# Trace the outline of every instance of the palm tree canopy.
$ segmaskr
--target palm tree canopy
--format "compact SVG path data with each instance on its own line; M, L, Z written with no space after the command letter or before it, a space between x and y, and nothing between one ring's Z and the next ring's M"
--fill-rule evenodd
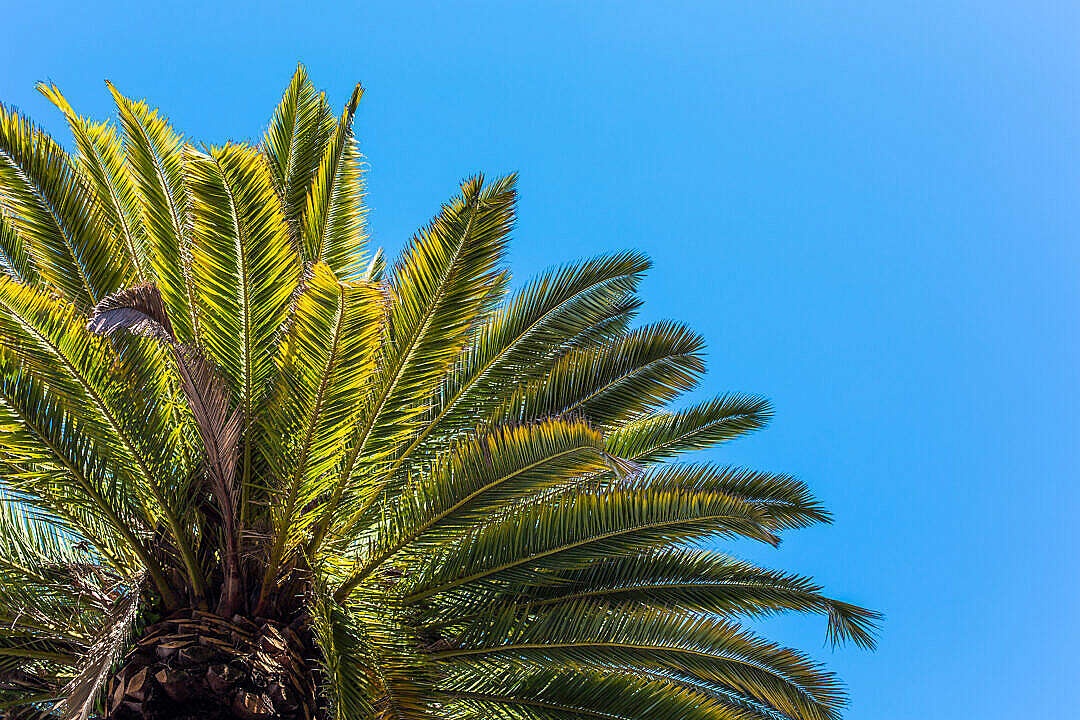
M824 614L830 640L871 647L878 614L826 596L809 578L762 568L704 548L722 539L746 538L775 545L784 531L830 520L803 483L787 475L675 459L764 427L772 412L767 400L737 393L676 410L667 409L704 374L702 337L675 321L634 327L637 286L650 262L634 251L552 268L511 294L505 254L515 217L515 177L468 179L391 265L366 247L363 163L352 129L360 86L337 115L300 67L257 145L196 146L172 128L163 113L112 88L119 122L95 123L76 114L56 87L39 88L67 118L75 143L70 153L12 108L0 110L0 709L41 718L119 718L180 692L165 633L196 623L204 638L293 631L319 688L302 703L273 688L233 690L237 716L372 719L833 720L845 698L837 678L804 655L754 635L742 621L786 611Z

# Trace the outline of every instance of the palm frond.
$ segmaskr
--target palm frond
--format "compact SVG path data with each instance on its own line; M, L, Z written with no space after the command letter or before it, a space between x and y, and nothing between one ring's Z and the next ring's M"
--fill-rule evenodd
M804 482L790 475L708 464L676 464L662 467L652 473L650 481L666 485L670 483L696 491L719 492L752 504L760 514L763 524L776 531L806 527L819 523L831 523L831 516L814 496Z
M38 282L39 278L33 259L26 244L15 228L13 221L7 217L0 203L0 271L25 284L34 284Z
M27 246L38 272L45 281L82 309L88 308L107 294L123 286L131 270L124 254L117 251L112 232L99 211L97 202L91 195L60 145L13 110L0 105L0 202L11 224Z
M518 662L528 664L564 663L588 667L618 667L662 670L673 665L687 676L730 688L786 715L817 720L834 720L845 698L836 678L800 653L771 644L724 620L673 613L659 608L625 609L613 613L610 608L569 607L558 613L543 614L526 623L517 622L512 615L480 619L456 637L453 649L432 653L435 660L454 661L514 658Z
M131 101L109 85L117 107L124 136L123 145L147 238L146 254L153 281L163 297L178 338L183 343L195 342L198 327L193 289L191 248L186 228L189 201L184 171L182 138L171 127L165 118L142 102Z
M625 603L634 605L655 606L732 618L743 616L758 618L789 611L823 614L828 618L827 638L834 645L850 641L863 648L874 648L874 633L881 618L880 614L824 596L820 586L804 576L763 569L717 552L683 548L668 548L632 556L603 558L582 568L556 571L525 585L491 596L480 594L453 612L449 607L441 608L432 619L435 626L455 625L478 615L512 607L525 614L549 606L566 606L587 601L611 605ZM508 607L505 600L516 596L516 600Z
M382 283L385 277L386 263L384 252L382 248L378 248L372 255L364 272L362 278L364 281L374 283Z
M39 91L57 106L65 116L79 151L77 158L78 166L94 190L102 212L118 234L139 283L149 282L150 276L146 256L146 241L134 187L121 142L114 128L108 123L93 123L77 115L56 86L38 84Z
M276 385L263 418L260 449L271 472L274 543L270 551L263 593L264 598L282 560L296 549L314 523L327 511L320 502L330 487L329 476L342 457L373 367L375 352L381 337L381 310L377 291L367 284L342 284L324 263L313 265L304 292L297 301L290 332L279 353Z
M253 432L257 404L273 371L278 337L289 311L289 303L300 276L300 261L289 239L285 216L275 199L269 167L252 148L230 145L204 153L188 153L188 167L194 242L194 268L198 279L196 298L202 318L201 331L206 351L228 380L242 419L241 484L245 498L252 482ZM241 513L247 517L247 503L241 504Z
M542 570L576 567L606 557L637 554L645 550L713 538L745 537L776 545L779 538L765 526L762 515L755 506L720 490L690 487L678 476L642 478L637 487L625 486L601 489L579 487L560 496L547 496L542 503L530 504L480 525L428 558L412 580L407 602L414 603L457 588L506 582L534 582Z
M374 664L370 647L354 608L337 603L328 588L322 587L315 592L312 610L314 634L323 658L323 691L330 699L329 717L335 720L349 720L362 717L374 717L376 712L371 700L382 694L383 688L369 668Z
M109 608L129 608L138 603L138 593L121 594L129 579L94 564L94 558L56 525L30 512L17 496L0 493L0 531L5 541L0 546L0 602L4 608L19 608L18 617L4 618L0 635L0 683L11 677L35 678L34 687L23 687L23 691L49 691L65 700L69 717L87 718L92 702L123 642L107 642L108 637L116 637L118 615ZM98 649L111 644L114 650L106 663L97 655ZM129 630L134 619L134 612L124 612L123 625Z
M114 668L128 647L134 632L140 606L137 593L130 593L118 600L98 630L97 638L82 660L78 674L65 685L62 694L63 699L58 708L63 720L89 720Z
M476 338L463 357L446 376L430 418L387 473L392 475L432 434L437 437L436 448L444 444L444 427L468 427L472 418L486 415L500 403L500 398L517 384L546 370L560 349L604 331L614 311L624 313L637 305L627 302L650 263L642 254L630 253L592 259L579 265L570 265L545 273L528 285L479 329Z
M92 333L109 336L121 330L167 343L175 343L176 339L172 324L162 297L156 286L147 284L132 287L107 296L92 309L87 327Z
M380 528L374 552L343 586L337 596L344 597L375 568L402 549L434 534L436 542L447 533L459 533L496 508L540 490L567 477L589 475L605 467L602 436L585 423L553 420L526 426L497 429L488 434L461 443L420 481L410 485L399 499L399 508Z
M194 268L199 279L197 297L203 317L202 335L208 352L229 379L240 405L248 415L252 414L255 396L272 372L277 334L286 319L290 297L300 276L300 263L289 243L286 224L274 196L266 166L252 148L230 145L202 154L190 153L188 163L194 243Z
M38 378L76 420L81 434L94 439L98 451L118 463L112 472L128 479L143 501L163 517L197 587L199 573L193 556L191 530L181 525L176 508L186 485L176 475L169 448L157 440L169 436L169 418L154 389L162 390L160 368L164 363L160 352L140 339L132 337L123 356L116 355L106 340L86 329L84 318L70 307L39 291L0 278L0 339L15 351L27 375ZM118 369L140 381L133 385L116 382Z
M778 716L750 712L725 697L714 695L660 676L609 669L572 669L552 668L529 672L516 668L500 674L478 671L467 666L454 666L448 670L449 677L440 687L440 693L451 705L451 718L505 718L509 720L543 720L592 718L598 720L781 720Z
M693 388L704 369L702 338L684 326L668 321L640 328L598 348L572 349L545 375L520 388L510 397L500 415L508 420L555 416L581 415L601 427L610 426L633 419L642 413L651 411Z
M462 195L446 206L431 224L417 235L395 267L390 280L391 303L389 337L374 388L341 472L331 504L337 503L351 483L358 458L364 457L375 464L398 452L418 423L418 417L428 409L427 401L465 345L470 331L498 299L491 287L500 288L505 279L499 269L514 216L515 197L513 175L485 186L479 177L462 184Z
M0 488L0 529L3 539L0 549L0 604L17 612L0 620L1 632L17 637L36 637L78 644L91 641L96 628L95 612L113 591L98 581L104 578L123 578L114 572L97 564L94 555L81 547L79 538L30 509L18 494Z
M303 65L299 65L290 84L276 110L264 137L262 150L268 162L274 189L281 203L282 212L291 229L296 247L300 247L300 221L308 194L335 125L335 121L324 94L316 91L310 82Z
M363 203L362 159L353 136L352 122L364 90L357 85L324 149L317 170L312 178L305 205L302 221L303 255L306 262L324 261L343 282L356 280L364 268L364 247L367 237L364 228L365 209Z
M314 625L320 648L329 655L328 680L325 687L332 699L330 716L344 720L361 716L381 720L432 720L443 717L435 703L437 676L423 649L425 642L418 634L400 604L389 599L381 592L359 592L341 603L333 598L333 588L341 584L341 577L330 574L316 586Z
M141 509L131 494L111 478L106 463L92 453L92 447L81 440L59 403L46 392L40 382L24 373L6 352L0 355L0 435L5 451L0 456L0 468L3 472L5 500L11 493L11 501L37 514L45 524L92 546L96 556L123 575L134 574L139 562L136 557L152 559L140 540L146 525ZM23 607L26 603L15 602L10 607Z
M126 550L138 556L140 561L155 569L155 578L163 583L163 576L141 539L148 531L152 520L129 478L95 449L69 412L67 403L48 389L46 383L26 370L11 352L3 350L0 354L0 391L2 398L3 463L7 482L13 489L30 497L46 511L65 512L70 530L90 541L123 572L131 567L124 559L124 546L117 543L116 536L121 536L127 545Z
M673 412L661 411L617 427L610 434L607 440L607 450L614 455L641 463L651 463L669 459L685 452L716 446L748 433L756 431L766 426L772 415L772 408L767 400L755 396L735 394L722 396L691 407Z

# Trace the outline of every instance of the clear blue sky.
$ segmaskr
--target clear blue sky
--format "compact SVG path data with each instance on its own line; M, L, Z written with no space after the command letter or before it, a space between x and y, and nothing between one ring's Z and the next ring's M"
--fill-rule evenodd
M1080 6L1067 0L936 2L520 3L360 3L331 10L259 4L176 2L172 8L29 0L7 3L0 33L0 96L61 134L61 119L33 89L37 80L54 80L82 112L101 118L112 112L103 79L163 107L181 130L201 141L257 138L299 60L339 103L358 79L369 89L356 125L370 164L371 221L376 240L394 251L471 172L521 171L520 221L512 257L519 278L558 261L631 246L646 250L657 264L644 287L648 316L681 318L705 333L711 351L705 392L754 391L773 398L778 417L766 432L713 454L717 459L798 473L833 507L835 525L794 534L779 550L752 550L755 560L813 574L838 595L883 610L888 617L877 653L823 648L823 624L805 619L769 623L768 630L830 662L849 683L852 719L1065 716L1077 702L1080 599L1075 523L1078 507L1078 255Z

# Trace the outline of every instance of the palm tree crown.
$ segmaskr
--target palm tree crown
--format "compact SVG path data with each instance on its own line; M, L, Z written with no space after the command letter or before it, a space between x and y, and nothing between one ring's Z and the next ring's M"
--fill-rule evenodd
M764 399L734 394L675 411L665 406L697 383L704 370L702 338L677 322L632 327L647 259L634 251L560 266L510 294L504 254L514 221L515 178L469 179L391 265L365 251L363 163L351 130L360 87L337 116L299 68L259 143L197 148L174 131L160 112L113 89L120 127L79 117L54 86L40 87L67 118L76 146L70 153L15 111L0 106L0 709L14 715L45 718L261 718L611 720L837 718L844 695L835 677L805 656L757 637L738 621L784 611L824 613L830 639L871 646L877 614L827 597L808 578L759 568L702 547L706 542L741 537L776 545L782 531L829 520L803 483L790 476L672 459L763 427L772 412Z

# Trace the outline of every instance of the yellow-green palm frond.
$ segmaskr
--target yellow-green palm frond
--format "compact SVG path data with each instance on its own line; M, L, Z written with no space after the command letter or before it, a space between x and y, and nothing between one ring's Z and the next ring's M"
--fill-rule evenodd
M150 281L150 271L147 265L146 241L132 177L118 134L111 124L91 122L77 115L55 85L39 84L39 91L57 106L65 116L79 152L76 158L77 165L94 191L99 202L99 207L119 237L138 282L142 283Z
M601 338L610 331L612 319L622 319L634 311L639 303L632 296L642 275L649 265L648 260L638 252L596 258L577 265L570 265L545 273L530 283L476 332L475 338L460 360L447 375L428 419L402 455L399 465L428 446L439 447L446 429L466 426L470 419L488 414L500 405L502 397L525 379L537 377L549 370L555 359L569 346Z
M415 651L421 640L400 605L388 601L382 594L357 593L343 602L333 599L331 587L323 586L316 591L314 623L319 646L326 659L326 678L323 688L330 699L329 716L341 720L364 717L380 720L434 720L443 716L432 702L438 678L427 658Z
M342 283L324 263L314 265L304 282L305 290L297 299L289 334L282 342L277 361L278 373L263 414L260 451L268 474L273 540L263 593L269 592L270 582L280 563L294 552L311 528L329 510L320 506L331 486L332 474L343 456L363 398L367 394L376 356L382 312L377 291L371 285Z
M204 154L191 152L187 161L191 200L194 270L199 280L196 297L203 320L201 331L205 348L231 382L239 404L251 415L256 395L272 373L277 334L285 321L301 270L300 260L290 245L284 218L274 199L269 173L257 152L244 146L229 145Z
M0 391L3 401L1 435L5 452L0 458L9 491L18 495L20 501L43 512L56 514L58 526L92 544L96 551L120 573L129 574L137 567L133 555L146 559L151 557L142 540L149 534L147 513L130 483L112 468L104 455L94 452L95 448L76 427L73 419L58 396L49 390L42 380L27 372L12 353L5 351L0 354Z
M390 350L384 379L372 413L371 432L363 440L364 449L387 450L376 446L383 438L392 439L402 430L410 428L419 404L414 399L430 397L468 341L469 334L497 302L505 279L500 267L514 220L516 196L514 175L485 185L481 177L464 182L461 195L445 207L432 223L417 235L393 269L389 278L391 305L389 322Z
M206 351L229 383L243 422L239 474L243 496L248 497L252 478L255 417L267 383L273 372L278 336L288 316L290 299L296 290L301 270L300 259L291 243L285 219L275 197L270 170L256 151L245 146L230 145L204 153L188 152L187 167L191 201L193 270L199 281L194 295L202 320L200 329ZM248 513L243 504L239 507L245 521Z
M388 281L389 311L387 336L371 393L337 482L332 504L336 504L355 481L357 460L366 458L376 477L374 490L365 493L372 500L387 479L381 464L401 449L431 406L434 394L470 338L469 333L486 318L499 298L506 278L500 268L513 219L516 197L514 175L485 185L480 177L463 182L461 195L445 206L432 223L417 235L394 268Z
M183 159L184 149L182 138L157 111L124 96L109 83L118 111L123 134L123 145L147 238L146 247L149 268L154 282L165 301L179 341L187 343L195 340L198 327L191 269L191 243L186 228L189 200Z
M65 412L71 414L80 434L98 445L94 450L111 460L110 476L129 484L146 517L162 517L192 579L200 576L192 550L192 530L180 523L180 507L185 497L186 480L178 474L170 446L160 441L171 436L162 380L163 355L148 341L130 340L128 352L119 356L107 342L86 328L86 319L72 306L58 301L46 293L5 280L0 280L0 341L16 355L25 374L36 378L62 405Z
M276 110L264 137L262 150L267 160L275 190L281 202L283 214L291 229L297 248L301 246L299 225L313 178L318 170L335 125L335 119L324 94L316 91L310 82L304 67L300 65Z
M13 110L0 106L0 202L6 218L25 246L41 278L84 311L109 293L124 286L130 276L130 267L124 255L117 251L115 238L103 216L95 197L89 192L68 156L58 143Z
M303 256L306 262L324 261L343 281L355 280L364 268L364 248L367 237L364 227L365 214L362 169L362 158L353 135L352 124L363 90L357 85L336 126L326 143L317 169L312 177L301 222Z
M30 285L35 284L40 280L28 247L26 243L16 230L14 223L6 214L0 204L0 271L18 281Z

